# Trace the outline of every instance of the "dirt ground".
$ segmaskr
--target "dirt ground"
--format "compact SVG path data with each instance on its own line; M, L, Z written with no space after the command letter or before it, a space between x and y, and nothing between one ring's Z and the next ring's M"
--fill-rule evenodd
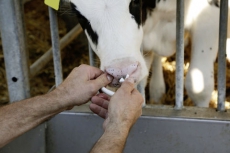
M27 45L29 53L29 63L31 64L42 55L49 49L51 45L49 21L48 10L47 6L40 0L34 0L25 4L25 20L27 41ZM62 56L63 72L65 78L74 67L78 66L83 63L87 64L89 63L88 56L88 44L85 35L82 33L79 37L72 42L69 46L62 50ZM54 79L53 64L51 60L46 67L35 77L30 79L31 95L32 96L43 94L48 92L50 88L54 85ZM162 103L169 105L174 105L175 99L175 62L175 56L174 56L167 59L166 58L163 60L164 76L166 84L166 95L162 99ZM4 58L2 48L1 39L0 42L0 105L9 102L8 96L4 63ZM59 34L60 38L64 36L67 32L67 28L66 25L62 19L63 12L59 12ZM228 62L227 79L227 101L230 101L230 65ZM189 57L190 47L187 47L185 54L185 63L184 65L186 74L190 56ZM184 100L186 106L191 106L192 104L191 100L187 95L185 90ZM216 91L214 91L212 100L211 107L216 107ZM216 76L216 71L217 63L215 63L215 78ZM215 88L218 86L215 82Z

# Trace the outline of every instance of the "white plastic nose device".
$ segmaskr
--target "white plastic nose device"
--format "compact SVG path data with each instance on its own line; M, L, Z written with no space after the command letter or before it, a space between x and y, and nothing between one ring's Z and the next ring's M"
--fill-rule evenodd
M104 87L102 87L101 90L102 92L110 96L113 96L115 92L112 91ZM128 77L129 79L129 74L127 74L125 78L126 79L122 78L118 81L121 83L123 83Z

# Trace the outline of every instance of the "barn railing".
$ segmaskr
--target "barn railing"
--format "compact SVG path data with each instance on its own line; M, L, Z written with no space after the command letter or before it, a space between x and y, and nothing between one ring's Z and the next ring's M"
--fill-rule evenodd
M8 88L10 102L18 101L26 98L30 97L30 89L29 78L34 76L38 74L41 69L54 57L55 74L55 78L56 86L62 82L62 73L61 64L60 49L62 49L75 39L82 31L81 27L78 25L75 27L68 33L59 41L57 20L56 13L53 9L49 8L50 21L52 41L52 48L47 51L44 55L32 64L29 69L28 60L28 56L26 48L25 37L25 33L23 15L23 3L26 1L16 0L0 0L0 28L3 47Z
M220 19L219 24L220 22L219 29L219 43L218 62L218 108L217 106L218 111L225 111L225 106L226 88L226 48L227 36L228 18L228 9L229 5L228 4L228 0L221 0L220 5Z
M4 55L6 68L8 89L11 102L19 100L30 97L29 76L34 77L53 57L54 61L55 73L55 78L56 86L62 82L62 71L60 50L64 48L68 44L82 32L82 30L79 25L74 28L59 41L57 20L56 11L49 7L50 24L51 30L52 44L52 48L47 51L43 56L31 65L29 70L28 63L28 57L26 49L25 39L25 35L22 11L23 11L22 1L14 0L2 0L0 3L0 24ZM218 68L218 111L225 111L226 73L226 49L228 14L228 0L222 0L220 3L220 16L219 39ZM184 59L184 0L177 0L177 24L176 28L177 32L177 38L176 67L176 94L175 109L183 110L183 105L184 73L183 69ZM94 66L94 53L89 45L89 56L90 64ZM144 93L144 88L142 84L138 86L140 92Z
M128 140L125 152L152 152L153 150L157 152L168 152L168 150L177 149L177 152L226 152L230 151L229 143L230 139L229 122L229 111L225 111L226 74L226 51L228 8L228 0L221 0L220 9L219 51L218 60L219 64L218 73L218 111L209 108L183 107L183 80L184 76L183 72L184 56L184 32L183 28L184 14L184 0L177 0L177 26L176 85L176 106L155 106L147 105L143 110L143 115L134 126L130 134L131 138ZM78 25L59 41L57 28L56 12L50 8L49 9L53 47L34 63L29 68L27 60L28 56L26 49L22 10L24 9L20 0L0 0L0 27L6 68L8 89L9 90L10 102L16 101L30 97L29 86L29 77L35 76L45 65L50 59L54 58L56 86L62 81L61 63L60 50L80 34L82 30ZM102 120L89 113L85 114L88 110L79 109L71 112L65 112L58 115L47 124L41 125L20 138L11 144L0 150L1 153L8 153L17 152L30 153L37 149L42 153L48 152L51 153L67 152L73 149L80 150L75 146L83 147L86 151L93 145L100 135L102 131L100 127ZM94 66L94 56L91 48L89 46L90 64ZM85 135L80 139L72 134L81 130L85 131L79 134ZM86 145L82 138L86 138L88 143ZM25 145L34 147L22 147L21 142ZM90 136L90 143L87 136ZM83 123L79 126L79 122Z
M183 68L184 60L184 0L178 0L177 3L177 12L176 23L177 21L176 30L176 47L177 45L176 54L176 81L175 79L176 85L176 100L175 109L181 109L183 108L184 84L184 66Z
M5 63L6 72L8 88L9 96L11 102L16 101L30 97L29 72L28 65L28 55L26 50L25 37L24 25L23 18L23 13L22 15L23 9L22 2L18 0L0 0L0 26L1 36L3 48Z
M51 35L52 43L53 59L54 63L55 79L55 85L57 86L61 84L63 80L62 67L61 60L60 47L59 38L58 25L56 11L49 7L50 24Z

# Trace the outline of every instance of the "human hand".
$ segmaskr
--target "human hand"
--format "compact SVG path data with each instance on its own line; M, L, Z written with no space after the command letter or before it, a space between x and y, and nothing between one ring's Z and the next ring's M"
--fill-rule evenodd
M74 68L67 78L65 79L63 83L56 88L53 92L54 92L56 96L60 97L60 99L64 102L67 107L71 107L76 105L80 105L85 103L89 101L92 96L96 95L99 89L107 85L111 82L112 78L99 69L97 68L86 65L81 65L78 67Z
M90 105L90 109L101 117L106 119L104 122L103 127L106 131L107 128L119 128L129 130L136 121L140 116L142 112L142 105L143 101L144 101L142 96L134 87L133 81L130 77L130 79L127 79L112 97L110 98L104 94L100 94L96 96L92 97L91 102L92 100L92 104Z
M110 98L109 96L103 93L99 93L101 94L97 94L97 95L92 97L91 100L92 103L91 103L89 107L90 107L91 111L98 115L99 116L104 119L106 119L108 115L108 109Z

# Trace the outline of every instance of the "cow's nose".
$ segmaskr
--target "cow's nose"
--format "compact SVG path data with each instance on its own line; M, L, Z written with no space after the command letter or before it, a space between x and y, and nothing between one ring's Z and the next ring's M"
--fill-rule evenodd
M131 75L137 70L138 66L138 62L134 62L136 63L133 63L123 67L122 66L120 67L110 67L106 68L106 72L111 75L116 79L125 78L127 74Z

